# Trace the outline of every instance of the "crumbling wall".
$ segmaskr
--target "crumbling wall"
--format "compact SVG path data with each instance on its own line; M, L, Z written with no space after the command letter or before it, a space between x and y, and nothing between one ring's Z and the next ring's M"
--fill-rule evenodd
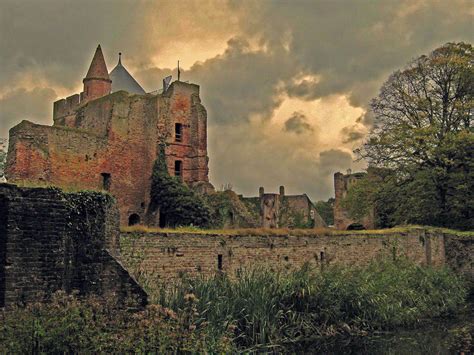
M260 215L259 222L260 226L264 228L307 228L326 227L326 224L319 214L312 202L306 194L298 195L285 195L285 187L280 185L279 194L273 193L265 193L264 187L259 187L259 197L248 197L238 196L250 212Z
M446 264L453 269L466 276L474 286L474 237L472 232L465 232L458 235L446 233L445 236Z
M99 193L76 193L66 194L57 189L47 188L22 188L9 184L0 184L0 209L2 222L0 229L0 306L8 306L46 299L57 290L73 291L78 290L81 295L97 294L122 303L132 297L140 306L146 302L146 294L115 258L118 248L118 211L110 196Z
M374 229L375 225L374 220L374 213L373 209L365 216L359 220L356 220L350 217L349 212L343 207L342 202L351 186L366 175L366 173L355 173L353 174L349 173L345 175L339 172L334 174L335 199L334 208L334 224L335 228L340 230L355 229L363 228L364 229Z
M306 263L319 267L331 264L366 264L379 257L394 257L405 256L418 264L439 266L445 264L444 234L422 229L414 229L401 232L393 231L366 233L355 232L350 234L329 232L324 234L286 235L252 235L251 230L239 235L128 232L121 234L121 257L128 270L134 275L147 274L159 279L172 279L184 274L196 275L201 274L209 276L217 272L225 272L232 275L240 269L254 267L260 264L264 264L274 268L297 268Z

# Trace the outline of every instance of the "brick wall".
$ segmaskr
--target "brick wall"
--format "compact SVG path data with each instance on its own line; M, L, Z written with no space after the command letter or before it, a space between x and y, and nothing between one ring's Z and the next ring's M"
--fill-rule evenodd
M445 234L422 229L415 229L408 232L398 233L389 231L385 234L364 234L360 233L295 236L268 236L166 233L146 233L130 232L121 234L121 259L129 271L138 277L140 273L146 273L160 279L171 279L183 274L197 274L212 275L221 267L223 272L233 273L239 268L252 267L261 263L276 267L292 268L301 266L307 262L318 267L334 263L345 264L365 264L380 256L404 255L419 264L445 265Z
M118 250L118 211L111 197L100 193L84 193L66 194L57 189L43 188L22 188L9 184L0 184L0 307L46 299L55 291L60 290L70 291L77 290L83 295L92 294L103 295L120 303L131 297L136 299L140 305L146 302L146 296L141 288L115 258Z

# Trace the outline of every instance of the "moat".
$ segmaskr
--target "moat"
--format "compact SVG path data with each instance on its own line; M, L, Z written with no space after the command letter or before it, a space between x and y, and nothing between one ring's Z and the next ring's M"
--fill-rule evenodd
M284 350L310 353L314 352L328 354L425 354L458 354L463 350L462 347L468 341L472 343L472 339L468 339L469 335L462 331L474 327L474 303L471 301L468 309L453 318L445 319L438 319L428 322L416 329L402 329L391 331L375 333L371 335L361 336L336 336L326 340L309 342L298 346L290 346Z

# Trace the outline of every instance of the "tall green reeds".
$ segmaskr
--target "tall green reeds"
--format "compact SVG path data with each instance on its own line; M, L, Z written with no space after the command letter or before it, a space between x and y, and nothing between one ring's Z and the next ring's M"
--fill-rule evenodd
M347 267L333 266L322 271L305 267L295 272L275 272L269 269L256 269L240 272L233 280L222 274L211 278L183 278L175 285L161 288L160 303L179 312L186 304L184 295L191 294L196 297L196 322L208 324L215 335L232 330L239 345L245 347L291 342L344 332L350 333L399 327L412 327L423 320L453 313L465 303L467 291L462 280L447 269L420 267L406 260L391 261L376 261L365 267Z

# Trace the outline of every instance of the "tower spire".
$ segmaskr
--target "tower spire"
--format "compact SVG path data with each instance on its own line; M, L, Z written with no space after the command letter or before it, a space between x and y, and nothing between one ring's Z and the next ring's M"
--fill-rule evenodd
M107 68L100 44L99 44L96 50L88 71L84 80L89 79L101 79L110 80Z
M119 51L119 56L118 65L121 65L121 57L122 53L120 52Z
M110 93L111 89L111 81L109 76L108 71L103 54L101 48L100 43L96 50L86 76L83 80L84 87L84 91L81 95L81 101L88 101L100 97L104 96Z

